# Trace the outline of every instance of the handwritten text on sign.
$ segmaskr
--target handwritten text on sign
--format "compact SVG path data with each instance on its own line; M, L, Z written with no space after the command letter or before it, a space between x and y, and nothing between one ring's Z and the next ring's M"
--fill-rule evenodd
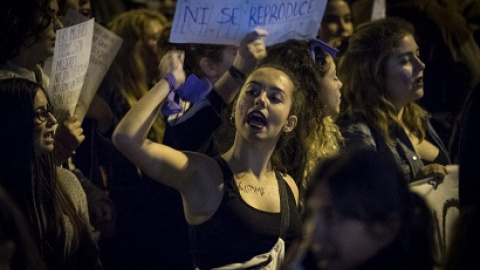
M269 33L265 40L267 45L278 43L291 38L315 38L326 6L326 0L178 0L170 41L176 43L195 43L228 44L238 45L242 38L257 27L265 28Z
M91 102L96 94L97 90L121 46L123 39L99 24L95 22L93 33L92 46L88 68L85 77L82 89L75 108L75 114L80 121L83 120L89 107ZM75 25L89 20L78 12L69 9L62 21L66 26Z
M85 76L89 63L93 33L94 21L92 19L86 22L78 24L67 28L61 29L56 32L55 50L52 65L52 69L49 88L49 94L52 99L55 106L61 111L67 111L71 114L73 114L79 95L83 85Z

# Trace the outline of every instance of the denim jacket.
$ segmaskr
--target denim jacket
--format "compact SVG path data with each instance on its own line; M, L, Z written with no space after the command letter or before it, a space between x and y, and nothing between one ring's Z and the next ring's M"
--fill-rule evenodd
M395 145L388 144L380 131L376 128L371 126L361 117L343 117L338 120L338 124L345 140L345 145L346 149L361 148L368 148L383 152L387 151L391 153L399 166L404 175L407 182L411 182L416 180L416 176L419 170L424 166L423 162L415 151L411 142L404 130L397 130L392 133L392 137L396 143ZM427 118L424 118L424 124L426 132L426 139L438 147L440 151L439 155L444 154L448 160L448 164L451 163L445 146Z

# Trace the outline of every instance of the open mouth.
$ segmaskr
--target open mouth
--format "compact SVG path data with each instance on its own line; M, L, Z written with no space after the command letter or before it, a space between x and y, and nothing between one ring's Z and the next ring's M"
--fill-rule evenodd
M419 86L423 86L424 82L423 80L423 76L419 76L421 77L417 77L414 81L415 84Z
M44 136L44 139L53 139L54 137L54 131L49 131L51 132L46 132Z
M249 113L247 117L247 123L251 126L258 129L265 127L267 125L267 121L265 116L259 111L254 111L250 113Z

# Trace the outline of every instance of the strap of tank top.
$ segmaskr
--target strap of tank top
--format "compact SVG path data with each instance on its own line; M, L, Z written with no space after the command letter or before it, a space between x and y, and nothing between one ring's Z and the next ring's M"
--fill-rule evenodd
M217 155L212 158L215 159L220 167L222 171L224 178L224 179L228 179L233 178L233 174L230 168L226 162L223 158Z
M239 191L237 186L236 186L233 174L229 166L223 158L219 156L212 157L216 160L221 169L223 174L224 184L225 185L224 192L226 195L228 192L228 190L231 190L238 194L239 194Z
M287 190L287 186L286 182L280 173L276 171L277 172L275 172L279 188L280 198L281 216L280 231L279 236L280 234L280 238L285 239L285 238L288 228L290 221L290 212L288 200Z
M281 217L280 230L279 235L282 239L286 239L285 238L288 228L290 222L289 217L290 219L290 212L288 200L287 190L287 186L286 182L280 173L276 171L275 173L278 184L280 197ZM224 159L219 156L215 156L214 158L217 162L221 169L225 179L233 179L233 174L230 168Z

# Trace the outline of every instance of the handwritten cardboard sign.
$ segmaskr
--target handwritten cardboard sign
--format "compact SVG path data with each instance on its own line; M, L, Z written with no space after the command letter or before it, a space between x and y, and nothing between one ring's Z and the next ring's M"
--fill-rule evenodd
M293 38L300 39L315 38L325 10L327 0L178 0L170 38L170 42L177 43L200 43L234 45L238 45L245 35L257 28L266 29L269 33L265 40L267 46Z
M103 79L114 59L124 40L99 24L95 22L93 32L92 47L87 71L85 76L85 80L75 108L75 114L80 121L83 121L90 104L94 97ZM67 13L62 20L64 25L69 26L84 22L89 19L76 11L69 9Z
M94 20L92 19L86 22L62 29L56 31L56 35L55 48L52 65L49 87L48 91L54 105L60 112L74 114L75 107L83 85L89 62L93 34Z

